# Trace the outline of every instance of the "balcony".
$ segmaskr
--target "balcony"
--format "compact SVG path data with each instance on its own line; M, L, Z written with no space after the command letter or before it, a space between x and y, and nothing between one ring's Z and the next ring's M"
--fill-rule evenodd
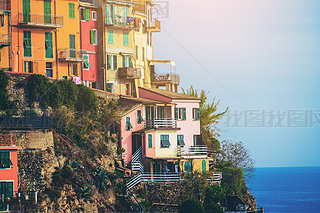
M168 118L166 119L158 119L146 120L145 123L145 128L173 128L177 129L177 121L174 119Z
M86 60L87 59L83 59L83 50L75 49L59 49L58 52L58 58L60 61L69 62L85 62Z
M149 21L147 29L148 30L152 32L160 32L161 30L161 22L157 19L151 19L153 20Z
M11 42L11 38L10 35L6 34L2 34L4 35L0 35L0 49L3 47L10 46Z
M59 28L63 27L64 22L63 20L63 16L50 15L33 13L27 14L19 13L19 25L22 27L28 27L47 28Z
M136 18L127 16L126 20L123 16L121 16L115 15L117 16L107 18L105 24L110 27L122 29L129 30L138 29L138 27L135 20Z
M202 158L203 156L207 156L210 152L209 148L205 145L198 145L194 146L190 146L178 147L177 150L177 156L185 158L198 158L196 157Z
M118 74L119 78L124 79L137 79L141 78L141 70L137 70L129 67L125 67L121 68L118 68Z

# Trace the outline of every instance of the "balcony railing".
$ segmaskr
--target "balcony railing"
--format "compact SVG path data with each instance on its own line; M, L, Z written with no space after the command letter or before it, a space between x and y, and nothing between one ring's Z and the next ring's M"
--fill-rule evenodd
M11 38L9 34L2 34L4 35L0 35L0 47L7 46L9 46L11 42Z
M144 182L172 182L181 181L181 175L178 173L145 173L141 174L141 181Z
M153 20L149 21L147 29L150 31L155 32L160 32L161 30L161 22L157 19L151 19Z
M64 23L63 18L63 16L59 16L50 14L49 15L45 14L31 13L23 14L25 13L19 13L19 25L27 27L34 27L53 28L58 28L62 27Z
M141 78L141 70L137 69L135 69L128 67L122 67L124 68L119 68L118 70L118 74L119 78L130 79L137 79Z
M209 150L207 146L205 145L198 145L196 146L190 146L178 147L177 150L177 156L186 157L194 157L198 155L199 157L199 155L204 156L202 155L207 155L209 154Z
M4 11L11 10L11 5L10 7L11 0L0 0L0 10Z
M221 181L222 179L222 172L214 172L213 176L212 176L206 180L210 181Z
M63 61L72 62L85 62L86 60L87 59L83 59L83 50L75 49L59 49L58 52L59 52L58 56L59 60Z
M177 121L174 119L169 118L167 119L160 119L146 120L145 123L145 128L177 128Z
M165 83L180 84L180 75L176 74L162 74L154 73L154 76L152 76L152 81L155 83Z
M136 21L135 22L136 18L134 17L127 17L116 15L113 17L109 17L105 20L106 22L104 23L108 26L110 26L118 28L130 29L134 29L138 28Z

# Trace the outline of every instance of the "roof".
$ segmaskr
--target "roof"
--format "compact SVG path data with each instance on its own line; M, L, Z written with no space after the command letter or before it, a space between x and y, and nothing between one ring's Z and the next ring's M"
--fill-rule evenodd
M155 88L149 88L139 87L139 88L152 92L156 93L163 96L167 97L171 99L178 100L196 100L201 101L201 99L197 97L185 95L185 94L178 93L164 90Z
M160 101L144 98L140 98L130 97L126 96L126 97L121 96L121 99L133 101L139 103L146 105L164 104L171 104L166 102Z

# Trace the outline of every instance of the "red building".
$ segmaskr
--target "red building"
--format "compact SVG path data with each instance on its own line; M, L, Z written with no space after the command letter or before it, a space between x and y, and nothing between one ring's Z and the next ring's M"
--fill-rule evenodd
M83 51L83 58L88 61L82 63L82 70L81 79L84 85L91 87L96 88L96 83L98 80L98 52L97 54L99 42L98 37L98 9L95 5L94 0L80 0L79 5L80 3L80 18L81 40L81 48Z
M18 190L19 183L18 182L18 165L17 150L22 148L17 146L16 145L16 136L14 135L0 135L0 197L6 199L14 196L15 192L19 191ZM5 204L0 201L0 211L4 211L8 210L8 205Z

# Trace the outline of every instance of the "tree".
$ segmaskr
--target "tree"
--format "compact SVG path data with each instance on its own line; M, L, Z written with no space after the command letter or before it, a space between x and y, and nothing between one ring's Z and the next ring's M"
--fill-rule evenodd
M188 199L183 202L179 208L179 212L184 213L202 213L204 212L201 202L196 199L190 198L192 199Z
M200 108L200 123L201 133L203 140L204 144L209 145L211 148L220 147L216 145L217 140L216 138L220 136L218 132L219 130L217 127L217 125L222 118L225 113L227 112L228 108L223 112L219 113L217 113L217 108L219 104L220 100L216 102L215 97L212 102L213 103L208 103L208 96L209 92L205 92L203 89L200 93L191 86L190 89L186 90L182 89L183 93L187 95L197 97L201 99Z
M225 199L226 193L226 189L216 184L214 184L207 188L205 195L204 204L204 206L203 204L205 212L216 213L222 213L223 211L222 207L219 204Z
M222 141L221 144L221 150L217 160L218 164L222 167L222 165L229 166L242 169L244 172L245 178L248 180L252 178L254 174L255 168L255 163L253 159L252 159L249 151L244 145L242 142L234 142L234 143L230 141Z

